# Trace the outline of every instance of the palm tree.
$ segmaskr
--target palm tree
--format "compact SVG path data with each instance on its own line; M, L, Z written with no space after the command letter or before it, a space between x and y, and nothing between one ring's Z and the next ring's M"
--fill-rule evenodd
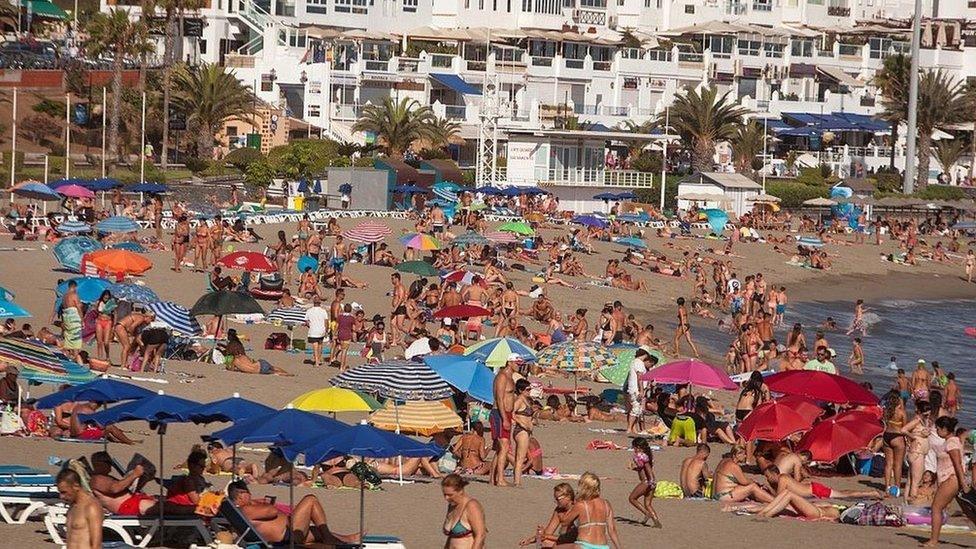
M578 116L572 115L574 116L562 117L557 119L556 124L560 129L572 131L591 131L595 125L594 123L590 122L581 121Z
M943 172L951 179L952 175L950 169L961 160L966 147L962 140L958 139L952 139L950 140L940 140L932 149L932 153L942 167Z
M401 158L414 142L420 140L437 141L439 135L436 126L436 117L429 106L422 106L416 99L404 98L397 102L392 97L388 97L378 104L370 104L365 107L361 116L352 127L353 131L373 133L382 144L383 151L390 157Z
M757 121L753 120L740 126L731 140L734 155L733 156L736 168L741 172L752 173L758 156L763 153L763 149L765 134L763 127Z
M948 125L960 122L970 115L966 109L967 103L961 82L953 78L946 72L940 69L936 70L929 69L920 74L918 92L917 124L918 136L918 169L916 181L917 190L923 190L928 182L932 145L932 133L940 126Z
M874 83L881 92L883 110L880 117L891 124L891 138L890 169L895 170L895 154L898 137L898 128L900 123L907 118L911 67L911 58L903 54L896 54L884 59L882 69L877 72L874 78Z
M451 140L458 136L460 132L460 125L458 122L444 118L436 118L430 122L433 135L432 146L446 146L450 144Z
M711 171L713 164L712 159L716 142L731 139L742 124L742 118L750 112L729 99L729 92L720 96L716 86L703 87L700 92L694 88L688 88L684 94L677 96L670 110L670 124L685 143L691 146L692 167L698 172ZM660 113L657 122L663 125L665 121L665 113Z
M618 125L620 131L636 134L650 134L657 126L655 120L648 120L640 124L638 124L631 120L627 120ZM634 139L627 142L628 152L628 158L635 159L651 144L651 140L645 139Z
M225 121L232 118L249 120L253 112L254 101L252 91L238 80L233 71L227 72L222 67L211 64L204 64L195 68L179 67L174 76L175 85L174 102L197 132L197 155L201 158L211 158L215 136Z
M89 37L86 45L89 55L94 58L108 53L112 58L112 78L111 83L112 97L110 109L110 120L108 150L110 154L117 155L120 117L120 108L122 96L122 73L125 59L141 55L150 49L147 26L138 21L131 21L126 11L119 9L112 9L107 13L101 12L94 15L89 24L87 30Z

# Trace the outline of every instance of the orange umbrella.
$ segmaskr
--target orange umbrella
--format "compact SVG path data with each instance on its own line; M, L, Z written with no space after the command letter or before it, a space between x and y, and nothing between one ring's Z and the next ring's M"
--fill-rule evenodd
M104 249L86 254L86 261L101 271L113 274L123 275L134 274L138 275L147 271L152 267L152 263L144 257L138 254L122 249Z

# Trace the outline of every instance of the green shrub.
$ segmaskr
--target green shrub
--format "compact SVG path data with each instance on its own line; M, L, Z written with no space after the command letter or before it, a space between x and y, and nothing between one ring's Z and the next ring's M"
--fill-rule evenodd
M654 183L651 187L647 187L634 190L638 202L657 206L660 202L660 178L655 178ZM666 179L665 196L665 210L674 210L677 205L676 197L678 192L678 185L682 177L677 174L668 174Z
M660 173L661 168L661 158L660 154L649 151L642 151L636 158L631 161L631 169L642 172Z
M968 197L963 190L957 187L941 185L930 185L915 194L916 197L928 200L960 200Z
M830 189L826 184L816 185L802 183L792 180L768 180L766 186L766 192L783 200L780 205L787 208L794 208L801 207L803 202L810 199L820 197L829 197Z
M197 157L189 157L185 159L184 163L188 170L195 174L199 174L206 170L210 166L210 162L209 160Z
M875 176L876 188L882 192L899 192L902 188L902 177L896 172L886 171L879 171Z
M224 158L224 162L231 165L243 173L251 163L265 158L263 154L257 149L250 147L243 147L232 151Z
M264 159L250 163L245 173L245 183L259 187L266 187L270 184L271 180L278 175L277 171L270 160Z

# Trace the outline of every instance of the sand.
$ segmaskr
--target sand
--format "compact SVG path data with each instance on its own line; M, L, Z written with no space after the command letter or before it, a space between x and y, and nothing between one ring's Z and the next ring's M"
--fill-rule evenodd
M654 500L665 529L655 530L633 523L639 513L627 504L627 495L636 482L627 451L587 451L586 442L605 438L629 446L626 435L595 433L587 429L620 426L542 423L535 432L544 448L546 465L565 473L595 472L604 479L604 493L614 507L624 548L668 545L743 547L782 547L799 541L806 547L915 545L927 532L806 522L787 518L758 521L721 512L716 502ZM785 257L760 244L737 244L734 264L739 276L763 271L769 283L787 286L791 300L837 300L897 298L976 297L976 286L961 281L962 266L924 262L915 268L879 261L879 251L893 252L896 248L888 242L879 249L872 244L850 247L828 245L835 267L827 273L788 266ZM293 372L297 377L258 376L226 372L213 365L167 361L167 374L146 376L168 381L142 385L201 402L222 398L234 392L278 408L305 391L324 386L337 371L301 364L302 355L262 350L265 336L279 329L269 325L237 326L250 340L251 354ZM423 481L405 486L385 484L382 491L367 493L367 532L396 535L412 548L441 547L444 539L440 531L445 505L436 482ZM591 326L602 304L619 298L641 323L655 323L659 337L670 337L674 328L674 299L691 291L693 279L662 276L628 269L649 282L649 294L586 286L584 291L552 286L549 292L560 311L587 306ZM536 524L545 523L551 511L554 481L529 479L521 489L495 489L477 481L468 488L486 507L490 547L515 547L519 538L533 534ZM0 252L0 284L16 293L18 302L34 313L33 324L37 327L49 321L55 281L69 275L53 270L55 262L50 250L40 250L40 243L13 243L3 236L0 246L24 245L35 250ZM189 306L203 293L207 281L202 273L169 271L173 256L163 252L148 254L157 265L142 279L163 298ZM0 461L47 468L49 456L70 457L94 452L99 446L59 443L47 439L0 438ZM389 316L389 268L351 264L346 272L371 284L367 290L347 289L347 300L362 303L371 317L374 312ZM358 527L358 491L296 488L296 496L315 492L322 500L335 531L352 532ZM218 426L173 425L166 436L165 468L184 459L191 444ZM0 547L41 547L47 539L42 522L16 526L0 525ZM111 446L111 451L124 463L135 450L158 460L158 439L143 423L123 425L145 441L137 447ZM668 448L654 454L657 479L676 480L679 464L690 450ZM602 273L607 257L620 257L620 247L597 242L597 254L583 257L589 273ZM828 479L829 484L842 488L863 485L880 487L876 479L856 478ZM963 547L976 546L976 536L945 533L944 539ZM402 249L394 238L409 228L408 222L390 221L395 236L388 239L395 253ZM287 488L254 487L256 494L273 494L287 501ZM680 256L660 239L648 237L649 245L674 257ZM673 240L678 246L712 246L717 242L708 240ZM711 464L714 468L726 447L714 443ZM531 274L514 273L517 286L527 288ZM279 226L261 226L255 230L270 239ZM31 387L32 396L47 395L52 387ZM361 414L340 414L342 421L359 421ZM229 477L212 477L212 481L222 487ZM350 353L351 365L362 362L357 353ZM241 454L261 462L263 454ZM179 377L178 372L204 376L200 378ZM572 381L558 379L554 384L568 386ZM357 221L343 220L344 229Z

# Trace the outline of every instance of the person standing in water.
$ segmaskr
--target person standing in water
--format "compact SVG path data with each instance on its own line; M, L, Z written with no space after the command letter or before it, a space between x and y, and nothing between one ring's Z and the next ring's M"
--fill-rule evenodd
M863 374L863 367L865 361L861 338L854 338L851 353L849 359L849 363L852 373L859 375Z
M855 306L854 315L850 326L847 332L847 335L851 335L859 331L862 337L866 336L866 327L864 321L864 313L866 312L863 299L858 299Z

